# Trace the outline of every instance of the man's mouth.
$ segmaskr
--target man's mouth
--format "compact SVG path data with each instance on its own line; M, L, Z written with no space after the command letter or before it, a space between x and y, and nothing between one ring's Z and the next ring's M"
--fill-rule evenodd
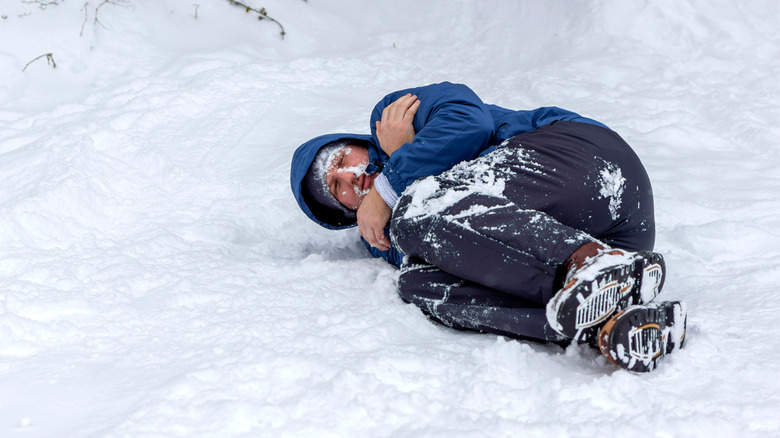
M372 182L372 178L369 176L364 174L359 177L357 183L354 187L355 194L362 198L369 193Z

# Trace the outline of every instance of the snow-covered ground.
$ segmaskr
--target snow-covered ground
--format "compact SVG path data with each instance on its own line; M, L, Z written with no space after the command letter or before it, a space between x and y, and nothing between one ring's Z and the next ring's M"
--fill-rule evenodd
M387 437L617 436L640 431L649 436L780 436L780 200L780 4L774 0L600 0L588 2L403 0L244 0L280 21L288 34L281 40L277 24L258 20L227 1L121 0L102 2L2 0L0 12L0 437L282 436ZM671 272L663 295L686 301L690 310L688 344L650 375L635 375L615 369L591 349L554 347L453 330L431 323L395 295L396 269L366 256L356 230L331 232L318 228L299 211L288 189L289 160L297 145L315 135L339 131L367 132L370 108L388 91L445 80L469 84L485 101L519 109L554 104L602 121L623 135L643 159L655 187L659 250L665 254ZM27 65L34 57L51 52L56 69L44 57Z

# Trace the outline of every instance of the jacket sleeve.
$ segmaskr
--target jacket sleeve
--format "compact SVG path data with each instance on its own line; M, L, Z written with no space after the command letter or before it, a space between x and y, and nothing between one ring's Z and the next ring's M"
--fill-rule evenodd
M459 162L477 157L488 145L493 135L494 121L489 109L474 92L464 85L445 83L398 91L387 96L374 107L371 118L371 131L375 143L379 144L376 134L375 122L381 119L381 115L384 108L406 93L417 94L420 104L413 123L416 134L413 142L404 144L389 157L383 155L386 163L382 171L395 191L399 196L408 185L422 177L440 174Z
M494 142L499 143L518 134L534 130L555 121L574 121L593 124L607 128L604 124L589 118L583 117L574 112L554 106L537 108L533 110L509 110L493 105L487 105L492 111L494 115L496 128Z
M391 246L388 251L381 251L377 248L371 247L365 239L361 237L361 240L364 244L368 250L371 255L376 258L381 258L389 263L394 265L398 268L400 268L403 262L404 254L398 251L395 247Z

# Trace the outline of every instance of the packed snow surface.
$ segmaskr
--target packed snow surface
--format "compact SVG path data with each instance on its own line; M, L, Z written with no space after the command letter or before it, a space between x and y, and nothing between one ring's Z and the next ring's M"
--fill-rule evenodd
M120 0L105 2L3 0L0 6L0 342L0 437L219 437L246 436L377 437L622 436L641 431L645 436L768 437L780 435L780 140L780 3L773 0L596 0L588 2L404 0L244 0L254 8L264 7L286 30L226 1ZM295 147L311 137L330 132L368 133L370 109L389 91L448 80L469 85L487 102L517 109L556 105L599 120L619 132L642 158L653 181L658 228L657 249L665 254L670 273L661 297L686 301L690 312L687 345L647 376L617 370L590 348L575 345L568 349L455 330L434 324L396 295L397 270L367 256L355 229L337 232L321 229L298 210L288 187L289 162Z

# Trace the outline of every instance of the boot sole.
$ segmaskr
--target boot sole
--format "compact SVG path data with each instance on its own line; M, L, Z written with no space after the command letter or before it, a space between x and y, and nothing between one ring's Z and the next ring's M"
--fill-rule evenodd
M588 279L581 278L589 275L587 269L563 288L547 305L547 319L554 330L568 338L580 341L587 341L597 336L598 328L617 312L633 304L643 304L651 301L661 290L665 281L665 262L660 254L647 251L634 253L634 259L622 265L612 265L590 274Z
M685 304L680 302L666 302L654 307L638 305L630 307L621 311L614 316L601 328L598 338L598 346L600 351L610 362L619 367L637 373L653 371L663 359L675 349L683 348L685 340L687 321L687 312Z

